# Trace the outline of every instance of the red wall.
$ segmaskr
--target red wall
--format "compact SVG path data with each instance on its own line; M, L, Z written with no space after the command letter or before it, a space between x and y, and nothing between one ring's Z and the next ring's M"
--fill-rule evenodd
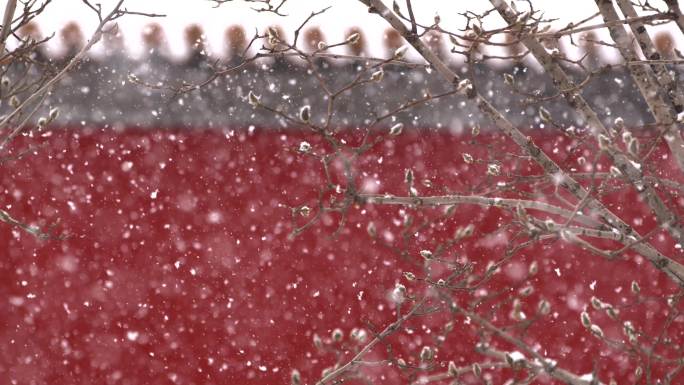
M473 262L480 273L488 261L501 255L509 238L494 232L510 218L505 211L461 205L454 216L424 230L410 243L408 259L367 235L366 226L372 219L382 237L400 238L398 207L367 206L351 209L346 226L336 239L331 238L338 222L332 216L294 240L287 239L292 228L290 206L313 203L322 180L320 164L293 151L304 138L320 151L320 143L304 133L256 129L252 132L242 131L58 131L44 140L23 139L14 145L47 143L34 154L0 165L0 205L17 217L45 225L59 219L58 229L71 233L67 240L40 241L6 225L0 226L0 364L1 383L35 384L264 384L287 383L291 368L299 368L308 384L319 378L322 369L335 363L334 354L318 354L311 343L313 332L327 337L336 326L344 330L371 325L380 329L397 317L387 295L406 269L419 273L418 249L434 247L434 241L450 236L456 227L472 222L477 236L454 247L450 253ZM620 315L654 336L663 328L665 305L660 295L675 291L672 284L642 259L628 253L624 260L607 261L559 241L550 241L521 251L486 287L489 293L502 289L503 307L497 310L491 300L477 309L482 314L496 314L495 324L503 325L510 310L508 287L520 288L521 273L533 259L540 263L540 272L532 281L536 289L522 307L530 315L541 297L550 300L553 312L530 328L526 339L569 370L587 374L597 365L604 381L611 374L623 383L637 365L599 341L580 325L579 315L593 294L615 305L626 304ZM368 184L382 180L378 191L404 195L403 170L411 166L419 179L431 179L433 188L418 185L421 194L466 193L488 181L484 176L485 165L465 165L460 156L462 150L483 158L518 150L504 138L489 134L476 140L433 132L410 132L379 144L372 153L361 158L358 168L368 172ZM483 359L473 349L475 326L458 317L457 326L437 353L437 364L453 359L459 364ZM444 315L412 321L413 332L391 338L396 353L410 361L444 323ZM642 232L654 226L647 209L629 192L619 189L606 197L610 207ZM592 318L611 339L624 340L620 326L601 313L592 310ZM570 144L568 137L537 136L548 150ZM511 160L506 169L528 174L539 171L525 160ZM644 295L636 306L628 285L636 278ZM682 317L670 326L670 337L682 343ZM417 221L438 216L443 210L412 211ZM401 372L383 370L384 378L376 383L393 383ZM656 237L654 243L662 250L674 255L673 245ZM567 167L575 156L556 155ZM413 293L422 294L420 285L406 284ZM469 294L458 294L460 301L473 297Z

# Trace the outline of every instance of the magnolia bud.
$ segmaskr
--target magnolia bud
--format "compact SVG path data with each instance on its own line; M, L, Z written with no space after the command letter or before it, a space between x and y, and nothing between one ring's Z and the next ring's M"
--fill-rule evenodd
M536 261L534 261L530 263L528 270L528 274L531 276L533 276L537 274L538 270L538 262Z
M454 361L449 361L448 366L448 374L453 377L457 377L458 375L458 370Z
M545 300L542 300L538 303L537 310L541 315L545 315L549 314L550 310L550 304L549 302Z
M551 115L549 111L543 107L540 107L539 110L539 115L542 122L547 123L551 121Z
M526 297L530 295L534 292L534 288L531 286L527 286L519 290L519 294L524 297Z
M327 377L329 374L333 372L334 368L332 367L326 367L328 368L324 368L321 373L321 377Z
M619 310L618 310L613 307L609 305L606 308L606 313L611 319L616 320L617 320L619 312Z
M614 177L620 177L622 174L620 170L616 166L612 165L611 165L609 169L610 174Z
M584 327L587 328L591 327L591 320L587 312L582 312L581 315L581 322Z
M472 29L475 35L478 36L482 34L482 30L480 26L476 24L473 24L472 27Z
M307 206L301 206L298 211L299 211L300 215L304 217L308 217L310 215L311 209Z
M367 226L367 233L372 237L376 237L377 235L377 230L375 225L373 222L369 222L369 223Z
M468 79L463 79L458 83L457 90L462 94L468 94L473 88L472 82Z
M610 139L606 136L602 134L599 134L598 139L599 149L603 151L608 149L610 146Z
M431 260L433 258L433 254L431 251L427 250L421 250L420 253L421 257L422 257L427 260Z
M441 18L439 14L435 14L434 19L434 24L437 25L441 22Z
M397 136L401 134L403 129L404 125L403 123L397 123L390 128L389 134L393 136Z
M391 295L392 299L395 303L400 304L404 302L406 298L406 288L403 284L397 283Z
M496 176L500 175L501 169L499 165L497 164L491 163L493 164L489 164L487 168L487 174L492 176Z
M309 123L310 121L311 116L310 107L309 105L305 105L300 109L299 116L301 120L305 123Z
M414 176L412 170L410 169L406 169L405 172L405 182L410 185L412 185L414 180Z
M318 334L314 334L313 337L313 342L314 346L318 349L322 349L323 347L323 342L319 335Z
M601 328L597 325L594 324L590 326L590 331L595 335L600 338L601 338L605 335L604 334Z
M312 146L308 142L304 141L300 143L298 150L301 153L308 153L312 150Z
M480 376L481 378L482 371L480 365L477 363L473 363L472 366L472 370L474 375L479 378Z
M260 104L260 96L257 96L253 91L249 91L248 97L248 101L251 106L256 107Z
M279 36L278 32L275 28L271 27L268 27L267 31L267 35L268 41L270 45L276 45L279 41Z
M393 57L398 60L401 59L403 59L408 49L408 46L404 45L396 49L396 50Z
M627 147L629 154L633 156L634 157L638 157L639 151L639 143L637 139L636 138L632 138L628 143Z
M638 366L635 370L634 374L637 380L638 379L643 375L643 368L640 366Z
M343 338L343 333L341 329L337 328L333 330L331 336L333 341L336 342L341 342Z
M328 48L327 44L321 41L322 42L318 42L317 46L318 50L324 50Z
M358 343L364 343L367 339L368 334L367 333L364 329L354 328L350 333L350 338Z
M354 33L347 37L346 42L350 44L355 44L359 42L360 40L360 34L358 33Z
M383 69L379 69L379 70L372 73L370 79L370 81L375 82L380 82L383 78L384 77L384 73Z
M293 369L290 376L291 380L291 385L301 385L301 377L300 373L297 369Z
M432 361L432 360L434 356L434 351L431 347L427 346L424 346L421 351L420 355L421 361L426 362Z

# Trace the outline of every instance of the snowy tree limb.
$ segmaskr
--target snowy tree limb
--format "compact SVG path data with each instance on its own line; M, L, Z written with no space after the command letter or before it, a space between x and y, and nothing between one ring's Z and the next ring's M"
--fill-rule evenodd
M16 0L9 0L6 5L3 18L2 29L0 32L0 55L4 55L6 41L12 29L11 25L16 8Z

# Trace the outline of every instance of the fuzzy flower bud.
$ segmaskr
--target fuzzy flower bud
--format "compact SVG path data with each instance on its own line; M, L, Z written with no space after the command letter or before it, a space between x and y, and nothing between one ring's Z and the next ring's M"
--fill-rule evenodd
M382 68L377 71L376 71L371 74L370 81L375 82L380 82L384 77L384 72Z
M267 37L269 44L275 46L279 41L279 35L278 31L274 28L272 27L268 27L267 32Z
M313 337L313 343L315 348L319 349L319 350L323 348L323 342L319 335L318 334L314 334Z
M350 333L350 338L354 341L358 343L364 343L367 339L368 335L366 331L363 329L357 328L353 328Z
M458 370L454 361L449 361L448 366L448 374L453 377L457 377L458 375Z
M404 285L397 283L394 288L391 295L392 299L395 303L400 304L404 302L406 298L406 288Z
M493 176L497 176L500 175L501 171L501 167L497 164L492 163L488 165L487 170L487 175Z
M473 363L472 365L472 369L473 373L476 377L480 378L482 374L482 370L480 365L477 363Z
M301 376L300 372L296 369L293 369L291 373L290 380L291 378L291 385L301 385Z
M397 123L390 128L389 133L389 134L393 136L397 136L401 134L403 130L404 124L402 123Z
M297 150L301 153L307 153L311 152L312 148L311 144L305 141L302 141L299 146Z
M393 58L399 60L404 58L408 49L408 46L404 45L395 50Z
M550 313L550 304L549 302L545 300L542 300L538 303L537 310L540 315L546 315Z
M251 106L256 107L260 104L260 96L257 96L253 91L249 91L248 96L248 101Z
M610 146L611 141L609 140L611 139L602 134L599 134L598 139L599 149L603 151L607 150Z
M357 44L360 40L360 34L358 33L354 33L350 35L349 35L346 40L346 43L353 44Z
M581 321L582 325L586 328L590 328L591 326L591 320L588 313L586 312L582 312L581 315Z
M539 110L539 116L542 122L547 123L551 121L551 115L549 111L543 107L540 107Z
M591 332L596 336L599 338L601 338L605 335L604 334L602 330L598 325L594 324L593 323L590 327Z
M309 123L311 118L311 109L309 105L305 105L300 109L299 116L300 120L304 122L305 123Z
M308 217L310 215L311 211L311 209L307 206L301 206L298 210L300 215L304 217Z
M331 334L331 337L334 342L341 342L343 338L343 333L341 329L337 328L333 330Z
M421 361L426 362L431 362L434 357L434 351L431 347L427 346L424 346L421 351L420 356Z
M537 274L538 272L538 262L536 261L534 261L530 263L528 270L528 274L531 276L533 276Z

